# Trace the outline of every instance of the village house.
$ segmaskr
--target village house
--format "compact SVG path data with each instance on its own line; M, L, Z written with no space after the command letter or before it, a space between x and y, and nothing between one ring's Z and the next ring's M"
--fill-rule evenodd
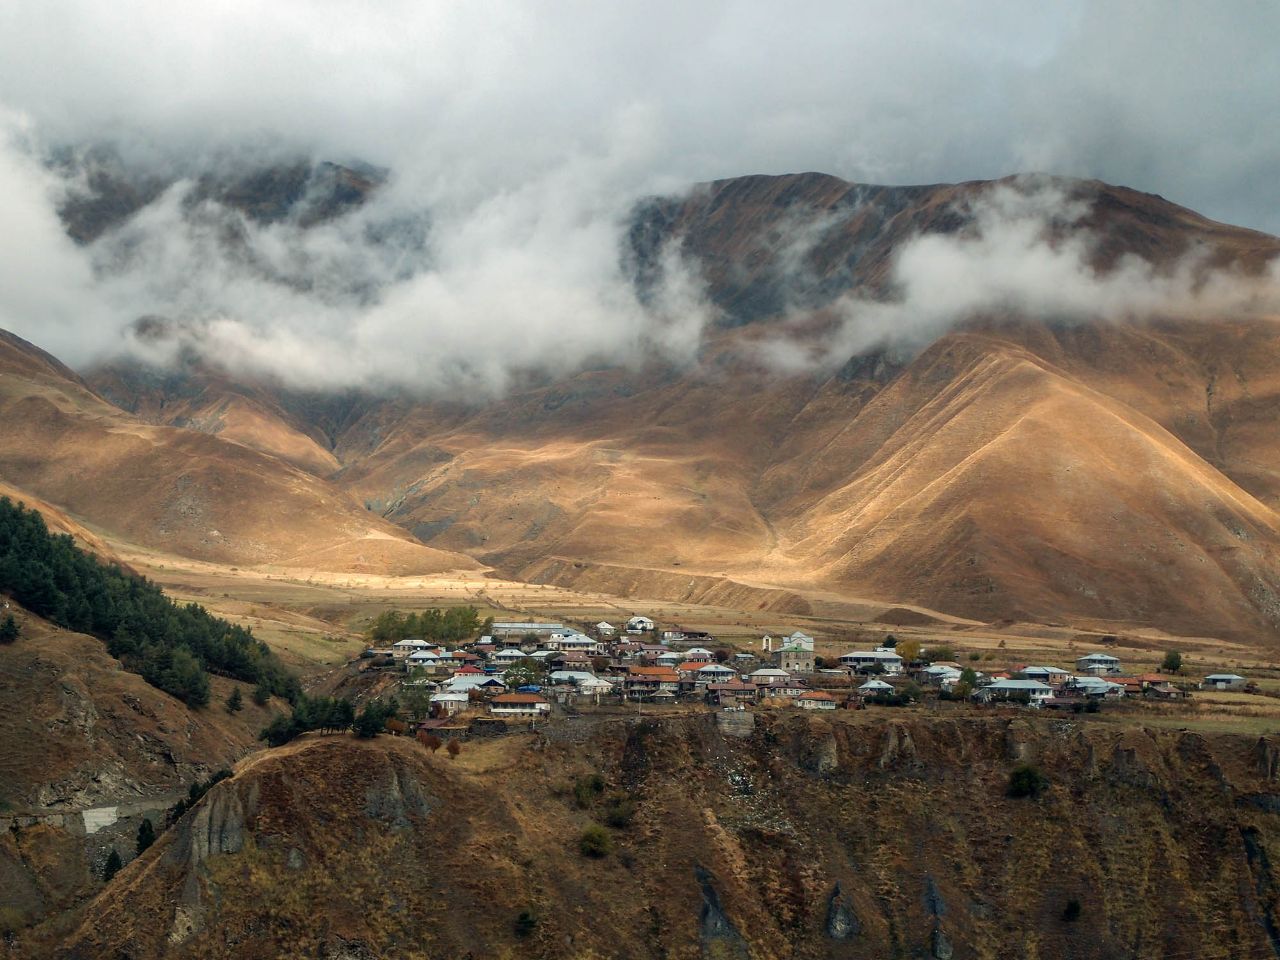
M480 674L456 674L444 682L443 686L446 692L467 693L474 689L490 694L506 690L506 685L497 677Z
M616 633L616 629L613 625L606 621L602 621L595 624L595 628L597 635L603 638L612 636Z
M439 656L431 650L416 650L408 656L405 662L407 671L417 668L429 670L434 670L438 664Z
M779 679L764 683L757 683L762 697L773 698L793 699L800 696L807 691L808 687L804 682L796 678Z
M1089 698L1101 699L1102 698L1115 699L1124 697L1126 692L1125 687L1102 677L1089 675L1090 676L1074 676L1070 678L1063 684L1062 692L1069 695L1073 693Z
M538 716L548 714L551 708L550 703L540 695L533 693L505 693L494 697L489 703L489 712L495 716Z
M447 691L434 694L429 698L429 704L434 708L450 716L468 708L470 698L466 692L459 692Z
M437 662L441 668L452 669L479 663L481 658L475 654L462 650L455 650L442 653Z
M1071 676L1070 672L1060 668L1049 666L1030 665L1022 668L1019 672L1024 679L1036 680L1050 686L1058 686L1067 681Z
M810 710L834 710L837 704L835 698L829 693L825 691L809 691L796 698L793 704L800 708Z
M978 699L984 702L1013 700L1018 701L1025 700L1037 706L1052 695L1053 691L1048 685L1036 680L1010 678L1010 679L998 680L981 688L977 693Z
M807 648L798 644L790 643L777 652L776 659L779 668L790 673L812 673L814 669L815 659L812 646Z
M1214 674L1206 676L1200 685L1201 689L1225 691L1243 691L1248 684L1247 678L1238 675L1225 673L1221 674Z
M549 678L554 684L568 684L573 686L583 693L596 694L606 694L612 691L613 685L610 681L602 679L587 671L561 670L550 673Z
M680 678L676 671L655 667L630 666L623 680L624 695L629 699L643 699L661 694L676 695L680 685Z
M546 635L567 630L562 623L510 622L495 622L492 626L492 636L496 638L515 636L536 635Z
M952 685L960 679L963 670L951 665L936 663L924 667L917 671L915 675L918 682L939 687Z
M657 655L655 659L655 663L660 666L674 668L685 660L685 655L677 651L668 650Z
M855 672L864 674L873 673L882 673L888 675L897 675L902 673L903 658L890 650L878 649L870 651L854 651L844 654L839 658L841 663Z
M574 632L552 633L542 646L545 650L568 652L577 652L589 655L605 652L606 647L604 643L580 633Z
M628 621L626 627L627 634L640 634L656 630L656 624L652 619L642 616L633 616Z
M1188 697L1187 693L1175 685L1170 678L1159 674L1147 674L1140 677L1142 696L1153 699L1178 699Z
M862 697L871 697L885 695L892 695L894 692L894 687L890 683L876 678L872 678L860 685L855 692Z
M787 671L774 667L766 667L757 670L748 675L748 679L753 682L759 684L765 684L789 680L790 675Z
M509 666L529 656L522 650L515 648L506 648L493 654L490 661L500 666Z
M708 684L705 693L706 700L713 705L720 706L746 705L754 703L759 695L756 685L735 679L727 681Z
M692 661L711 662L714 658L712 651L701 647L693 647L685 652L684 657L685 661Z
M407 638L393 643L391 648L393 656L400 658L406 658L417 650L428 650L432 648L432 644L420 638Z
M1103 653L1093 653L1078 658L1076 662L1077 673L1087 674L1098 676L1109 674L1119 674L1121 670L1121 663L1118 657Z

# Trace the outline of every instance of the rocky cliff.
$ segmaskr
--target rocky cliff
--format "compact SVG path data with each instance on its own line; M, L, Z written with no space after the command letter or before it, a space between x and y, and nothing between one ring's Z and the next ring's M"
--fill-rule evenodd
M401 739L310 738L251 760L107 887L65 939L47 931L20 945L29 957L653 957L1220 958L1280 956L1274 863L1280 854L1280 741L1152 731L1106 722L959 713L907 718L874 711L821 717L763 714L723 728L712 716L584 721L465 746L456 760ZM1031 763L1048 781L1040 796L1009 797L1010 772ZM583 856L579 838L593 823L608 824L604 856Z

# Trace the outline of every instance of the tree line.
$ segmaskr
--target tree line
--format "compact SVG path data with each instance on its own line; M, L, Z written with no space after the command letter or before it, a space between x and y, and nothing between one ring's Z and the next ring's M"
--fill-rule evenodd
M179 604L164 595L157 585L114 564L104 564L79 548L71 536L50 533L40 513L4 497L0 498L0 588L37 615L57 625L103 639L111 655L120 659L125 668L142 676L149 683L195 707L205 706L210 699L209 673L252 683L293 703L301 693L298 681L263 643L248 630L213 615L196 603Z
M290 715L278 714L267 727L261 731L259 738L272 747L282 746L304 733L317 730L328 733L353 730L358 737L372 738L385 730L388 721L396 717L400 706L394 697L384 702L371 701L357 714L352 700L341 698L299 696L295 701Z
M387 644L410 638L419 638L429 642L451 644L491 630L493 621L491 617L481 621L478 610L471 605L444 609L433 609L405 614L392 610L381 612L367 631L369 638L376 643Z

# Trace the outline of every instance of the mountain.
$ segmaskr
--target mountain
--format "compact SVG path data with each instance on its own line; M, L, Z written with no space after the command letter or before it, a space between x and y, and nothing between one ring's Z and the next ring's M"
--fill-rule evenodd
M1276 747L1271 738L1133 730L1111 723L1000 717L893 719L883 712L814 718L766 714L586 722L569 737L547 731L467 740L456 760L404 738L308 737L246 761L106 888L71 924L37 931L18 944L28 957L341 957L516 956L702 957L1070 956L1262 956L1275 943ZM1040 798L1007 796L1011 767L1030 760L1049 775ZM607 836L596 857L582 852L580 839L593 824Z
M1280 257L1280 239L1214 222L1159 197L1101 183L1046 177L912 187L877 187L805 174L734 178L637 206L621 254L642 299L660 278L661 252L674 242L703 275L718 319L691 368L595 369L523 386L487 406L403 395L297 395L270 383L245 381L197 359L161 373L125 361L85 373L93 389L140 420L236 442L216 449L265 454L310 474L298 487L365 505L434 548L475 558L515 577L678 601L733 597L735 603L801 613L816 596L902 601L973 619L1023 618L1113 628L1139 624L1179 633L1274 639L1280 636L1280 450L1273 440L1280 345L1272 318L1235 314L1115 321L1095 316L1044 319L1014 310L963 317L940 335L851 355L840 369L785 375L763 371L754 350L763 338L784 334L801 344L831 329L842 297L896 297L895 259L914 239L971 235L999 191L1050 191L1075 212L1047 223L1053 243L1087 237L1088 267L1103 277L1140 261L1156 279L1193 262L1198 284L1219 268L1247 283Z
M27 492L101 531L157 550L226 563L275 564L326 569L372 569L384 572L425 572L476 566L470 559L426 547L401 530L372 515L345 494L278 457L199 431L147 424L106 401L57 361L15 336L0 335L0 477L15 490Z

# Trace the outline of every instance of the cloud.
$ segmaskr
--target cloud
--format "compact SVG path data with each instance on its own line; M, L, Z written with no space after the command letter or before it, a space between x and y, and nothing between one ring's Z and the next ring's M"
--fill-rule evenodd
M1280 70L1270 40L1280 34L1280 5L1205 5L1189 0L1111 4L1087 0L892 3L888 0L781 5L760 0L602 4L581 0L446 2L442 0L299 0L166 3L159 0L50 0L0 5L0 109L5 110L0 204L8 228L0 245L0 323L81 365L118 347L138 316L156 314L178 320L183 340L234 364L277 373L297 383L372 383L484 394L527 372L695 355L708 315L692 269L668 251L661 297L639 304L617 264L620 223L636 198L742 173L820 170L861 181L904 183L990 178L1029 168L1103 179L1165 194L1214 217L1280 230L1280 125L1273 124ZM269 155L369 161L393 172L369 208L313 230L249 224L223 209L190 214L188 180L217 163ZM176 178L168 193L119 234L79 250L61 237L53 211L63 185L33 161L33 150L103 141L116 143L130 166ZM1010 257L1020 238L992 232L987 248L913 246L901 262L923 317L946 311L919 271L980 270L972 256ZM851 344L873 325L867 304L853 304L862 319L844 327ZM1070 272L1071 261L1030 258L1021 269ZM229 228L242 236L234 254L219 239ZM1091 277L1062 276L1089 289Z
M1097 236L1079 222L1089 213L1088 201L1067 194L1059 184L1040 178L1024 178L1011 184L998 184L956 207L968 226L954 233L918 235L895 251L890 283L894 296L877 301L852 290L829 307L837 322L819 335L796 336L794 330L762 340L751 348L770 368L786 373L837 367L852 356L883 347L917 348L958 325L976 319L1027 317L1059 323L1141 321L1159 317L1208 321L1227 317L1280 316L1280 260L1257 276L1211 266L1212 250L1195 248L1170 265L1157 265L1129 253L1100 271L1096 265Z

